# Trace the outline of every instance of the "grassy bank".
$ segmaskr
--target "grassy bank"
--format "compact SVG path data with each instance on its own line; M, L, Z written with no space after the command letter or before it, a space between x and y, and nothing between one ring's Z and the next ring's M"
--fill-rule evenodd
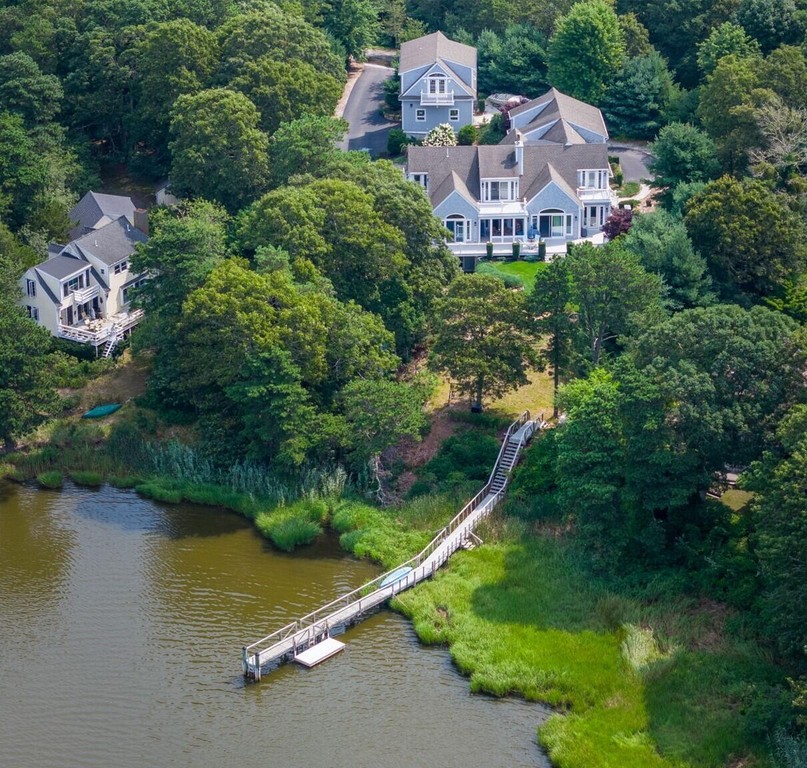
M394 606L412 619L419 637L426 643L447 643L457 667L470 678L471 690L499 695L514 694L554 704L559 710L540 731L539 737L557 768L722 768L728 765L755 768L772 765L767 740L775 705L763 695L781 681L781 672L766 661L756 647L728 636L722 608L683 597L656 597L646 602L618 593L592 581L557 539L510 532L499 542L457 555L435 579L397 598Z

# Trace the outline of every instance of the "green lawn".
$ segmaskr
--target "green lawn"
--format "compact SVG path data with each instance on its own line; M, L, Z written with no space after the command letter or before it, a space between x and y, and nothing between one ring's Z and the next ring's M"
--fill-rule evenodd
M533 287L537 273L547 267L547 263L543 262L536 262L516 261L514 262L481 262L477 268L477 272L505 276L513 276L519 279L526 292L530 292Z

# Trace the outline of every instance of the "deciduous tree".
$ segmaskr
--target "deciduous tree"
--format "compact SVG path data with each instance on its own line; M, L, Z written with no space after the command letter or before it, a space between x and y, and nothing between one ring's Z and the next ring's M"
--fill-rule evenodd
M434 369L448 375L461 393L472 397L472 409L481 410L484 397L498 397L517 387L527 383L527 373L538 361L523 293L511 291L496 277L484 275L463 275L456 279L449 288L444 298L437 302L435 318L435 341L432 348L431 363Z
M771 292L786 279L798 273L805 266L804 228L799 216L789 208L786 198L772 191L761 181L750 179L741 180L725 176L709 184L688 202L685 220L688 231L696 247L705 255L713 276L727 296L738 290L753 295L764 295Z
M172 185L178 194L207 198L220 203L231 211L236 211L257 198L266 187L268 175L268 138L258 127L259 113L247 96L227 89L211 89L197 94L181 96L175 103L171 124L172 141L170 147L173 157L171 168Z
M548 48L548 78L552 85L574 97L595 104L599 104L611 79L621 65L624 55L624 42L618 19L611 5L603 0L586 0L573 6L569 13L558 20Z

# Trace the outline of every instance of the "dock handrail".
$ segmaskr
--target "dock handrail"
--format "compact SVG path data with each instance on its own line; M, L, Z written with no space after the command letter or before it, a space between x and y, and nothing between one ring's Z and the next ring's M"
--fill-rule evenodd
M376 605L405 588L423 578L424 574L417 575L417 571L464 522L479 508L482 501L490 495L491 485L500 468L507 447L513 435L531 420L529 411L525 411L508 427L488 481L481 490L470 499L448 524L438 531L425 548L411 558L351 591L322 606L261 639L242 648L243 663L246 671L249 657L256 657L255 664L260 665L260 654L289 639L324 627L327 631L330 625L329 620L354 603L366 601L370 605ZM398 582L380 588L381 581L395 572L409 565L413 571ZM458 540L436 561L432 563L432 572L446 561L462 543ZM517 459L521 448L532 434L531 430L522 434L510 464L504 471L508 473ZM503 495L505 488L501 487L488 502L488 511L494 507Z

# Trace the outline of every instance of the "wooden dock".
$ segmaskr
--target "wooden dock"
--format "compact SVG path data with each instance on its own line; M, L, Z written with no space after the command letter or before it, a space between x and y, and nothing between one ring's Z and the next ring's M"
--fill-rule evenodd
M488 482L432 540L418 555L375 579L279 629L258 641L242 648L242 667L244 676L249 680L260 681L262 670L267 670L293 659L309 658L305 654L347 627L352 625L399 593L432 576L456 550L471 545L478 540L473 533L474 528L491 512L504 496L512 469L517 463L525 446L542 425L531 419L528 410L512 423L506 433ZM342 649L329 644L325 649L330 653L310 653L316 664Z

